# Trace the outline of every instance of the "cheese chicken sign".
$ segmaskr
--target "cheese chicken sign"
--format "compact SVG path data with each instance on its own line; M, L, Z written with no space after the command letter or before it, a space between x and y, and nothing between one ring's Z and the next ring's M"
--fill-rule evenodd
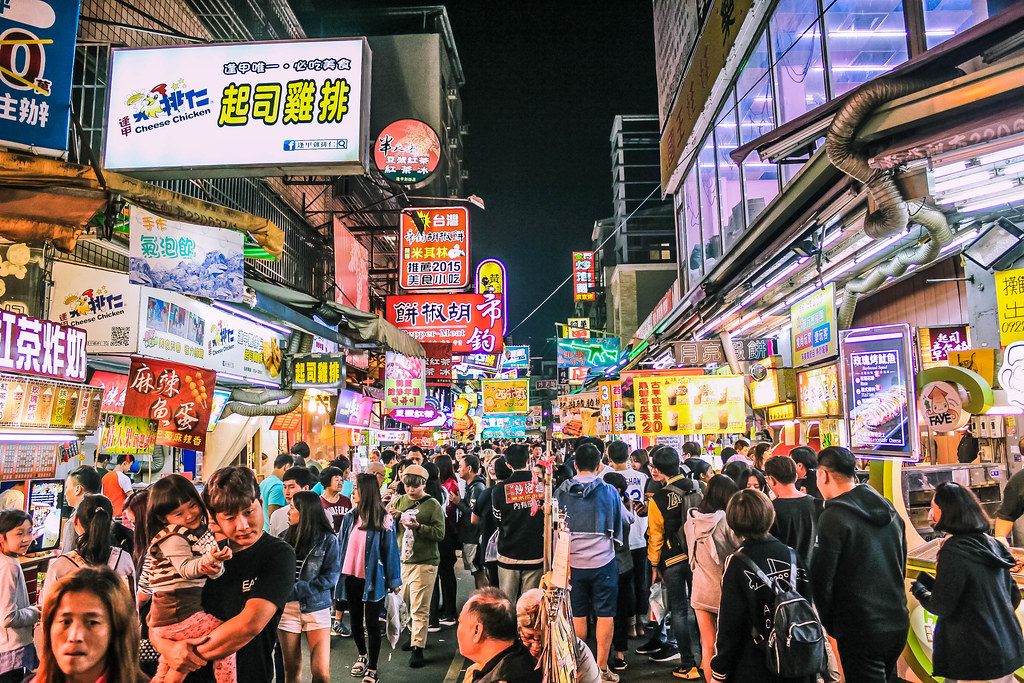
M503 350L502 332L506 314L500 296L495 294L471 294L460 293L399 296L387 296L385 318L420 342L431 343L451 343L453 354L467 354L496 353Z

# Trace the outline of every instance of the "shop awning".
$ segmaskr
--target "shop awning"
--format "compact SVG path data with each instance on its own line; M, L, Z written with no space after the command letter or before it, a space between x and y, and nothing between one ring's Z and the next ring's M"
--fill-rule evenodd
M0 236L19 241L50 239L62 250L70 251L85 224L106 202L111 195L118 195L136 205L165 218L236 231L250 235L264 250L278 258L283 254L284 231L267 219L198 199L117 173L103 170L103 184L92 167L63 161L10 152L0 152Z

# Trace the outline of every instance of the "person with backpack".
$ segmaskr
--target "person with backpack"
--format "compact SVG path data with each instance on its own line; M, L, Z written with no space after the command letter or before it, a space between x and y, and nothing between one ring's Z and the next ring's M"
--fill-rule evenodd
M810 594L806 570L794 551L769 534L776 513L768 497L756 489L742 489L730 498L726 511L726 522L741 541L741 547L725 561L715 654L710 665L713 680L728 683L814 683L817 673L827 669L824 633L807 599ZM798 670L799 675L785 675Z

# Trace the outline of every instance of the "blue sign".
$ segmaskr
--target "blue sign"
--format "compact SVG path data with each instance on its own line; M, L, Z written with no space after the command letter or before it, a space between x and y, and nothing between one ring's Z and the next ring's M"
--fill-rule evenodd
M585 339L557 339L557 367L561 368L576 367L587 367L599 370L605 370L616 365L619 358L619 338L589 338Z
M37 153L63 154L67 149L70 114L72 77L80 4L80 0L1 0L0 5L0 140L22 146L30 147Z
M530 366L530 346L505 346L503 353L503 361L502 365L503 369L524 369L528 370Z

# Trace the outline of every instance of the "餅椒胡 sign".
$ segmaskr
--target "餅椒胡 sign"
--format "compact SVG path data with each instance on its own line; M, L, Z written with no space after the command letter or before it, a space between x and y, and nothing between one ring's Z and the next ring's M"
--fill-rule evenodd
M427 294L403 296L387 296L384 318L398 327L420 342L441 343L450 343L454 354L498 353L503 349L502 329L504 325L505 313L501 298L494 294Z

